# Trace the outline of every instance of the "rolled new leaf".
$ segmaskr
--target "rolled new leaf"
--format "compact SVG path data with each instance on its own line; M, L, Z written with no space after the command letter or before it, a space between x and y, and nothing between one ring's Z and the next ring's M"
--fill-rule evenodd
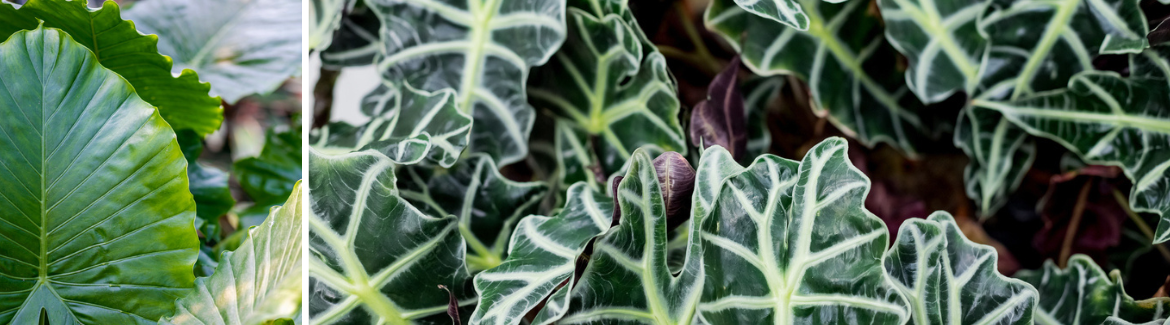
M380 115L373 117L363 125L355 126L342 122L333 122L318 130L314 130L310 140L315 149L326 153L337 154L369 149L378 150L400 164L417 164L425 158L443 167L452 167L468 143L472 128L472 118L458 109L455 102L455 93L449 89L433 92L418 90L405 83L396 96L389 97L378 103Z
M939 210L926 219L909 219L900 229L897 240L883 259L885 273L894 281L896 287L909 302L913 324L921 325L934 324L1032 324L1038 294L1035 288L1021 280L1009 278L997 272L997 255L993 247L974 243L965 237L949 213Z
M662 193L666 211L668 230L672 230L684 222L690 219L690 207L695 184L695 171L681 154L674 152L667 152L660 155L652 161ZM615 180L615 186L619 184L619 180ZM613 192L617 193L616 186Z
M479 297L479 303L471 317L470 325L491 324L510 325L519 324L525 315L535 308L547 297L559 288L571 288L575 286L573 278L577 257L584 252L586 246L592 239L610 229L611 219L614 208L612 201L602 193L591 189L583 183L577 183L570 187L566 195L568 201L558 215L552 217L530 216L521 220L511 238L507 259L497 267L485 271L475 276L475 287ZM545 306L545 310L556 309L547 313L563 312L563 307L568 305L567 296L562 295L559 299L550 297Z
M887 231L882 221L863 208L864 197L870 186L869 180L848 162L846 140L839 138L830 138L813 147L801 162L768 155L760 156L749 166L725 178L709 214L702 218L691 237L701 238L705 279L699 311L706 323L717 324L735 323L750 319L768 323L831 324L880 323L903 324L909 317L907 303L883 273L881 263L888 244ZM724 151L713 147L710 151Z
M690 134L692 145L704 149L713 145L719 145L730 151L733 157L737 160L744 158L747 142L747 130L745 125L744 98L739 90L737 77L740 63L738 56L729 63L727 67L712 80L708 87L708 98L696 104L691 115Z
M236 250L223 253L215 272L210 277L197 279L194 288L176 302L178 312L174 315L160 320L160 324L193 324L257 325L280 319L291 319L299 316L301 304L301 274L302 236L301 189L299 181L296 189L282 206L273 208L263 224L247 230L249 236Z
M467 299L469 295L463 288L470 275L464 266L465 249L455 217L437 218L425 215L399 196L396 188L392 161L380 153L369 151L327 157L310 150L309 171L309 197L311 210L307 217L310 243L309 270L309 324L349 323L359 320L383 324L450 323L446 313L449 303L449 293L435 288L444 284L459 299Z
M152 324L175 310L174 301L192 287L194 281L193 266L200 247L193 224L197 212L187 182L186 162L170 128L153 106L140 98L126 80L101 65L93 53L61 29L39 28L17 32L0 45L0 119L0 210L0 260L5 261L0 279L0 324L35 324L43 312L50 324Z
M1068 267L1060 270L1051 259L1045 262L1042 270L1022 270L1015 276L1034 286L1039 291L1039 299L1035 315L1036 324L1101 324L1110 318L1113 323L1160 324L1166 321L1170 311L1170 298L1165 297L1136 301L1125 293L1121 280L1120 272L1115 270L1107 274L1088 257L1083 255L1074 255L1067 262Z

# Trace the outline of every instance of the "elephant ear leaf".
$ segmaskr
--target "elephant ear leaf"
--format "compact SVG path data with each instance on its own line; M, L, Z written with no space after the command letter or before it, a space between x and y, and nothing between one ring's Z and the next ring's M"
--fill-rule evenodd
M1036 322L1046 324L1100 324L1109 319L1115 324L1144 324L1165 322L1170 308L1170 298L1165 297L1136 301L1125 293L1119 272L1115 270L1108 275L1087 256L1078 254L1071 257L1066 268L1060 269L1050 260L1046 261L1041 270L1022 270L1016 276L1035 287L1039 293L1039 299L1035 315Z
M579 8L568 8L569 37L547 65L535 69L529 84L529 90L534 104L551 109L559 120L558 142L562 143L562 168L570 178L562 180L567 184L581 180L594 180L578 175L588 167L604 173L600 179L618 171L636 148L651 147L659 151L686 151L685 137L679 121L679 103L675 91L675 84L667 69L665 58L658 52L645 52L638 33L638 26L615 13L598 17Z
M976 103L997 111L1032 134L1052 139L1078 154L1085 160L1093 164L1120 165L1134 184L1130 197L1130 204L1134 211L1157 213L1161 219L1153 237L1154 244L1170 241L1170 200L1165 199L1170 195L1170 106L1170 88L1164 79L1142 78L1122 78L1115 73L1099 72L1084 72L1073 78L1067 90L1046 93L1008 103L983 102Z
M986 39L978 33L977 18L991 2L978 0L878 0L885 26L886 34L892 45L910 60L906 81L910 88L924 103L935 103L943 101L956 91L962 91L971 94L979 84L983 63L990 48Z
M568 304L542 310L534 322L543 324L553 321L562 324L637 321L647 323L668 324L687 323L694 319L703 279L698 244L692 240L689 244L688 257L678 276L673 275L667 263L667 216L659 184L650 154L641 149L634 152L626 173L618 185L615 197L621 211L620 224L595 241L589 263L576 286L557 293L568 295ZM549 301L560 298L555 294Z
M310 150L309 165L309 197L311 209L308 219L310 245L309 270L309 324L364 322L385 324L450 323L446 313L449 303L448 292L435 288L444 284L458 299L468 299L468 293L463 288L470 276L464 266L464 244L458 230L458 220L453 217L436 218L425 215L398 196L392 160L377 152L369 151L327 157Z
M704 16L706 26L722 37L738 51L745 65L758 75L765 76L792 74L808 82L813 110L848 134L870 147L884 141L914 157L922 142L930 140L931 132L919 114L924 106L906 88L902 73L897 70L894 51L882 34L881 22L867 10L868 1L852 1L834 3L818 0L799 0L809 19L808 30L802 30L783 25L774 20L752 14L726 0L713 0Z
M174 311L174 301L194 285L193 266L200 246L193 227L196 206L188 189L185 160L172 131L154 108L134 93L132 84L102 66L92 52L59 29L39 28L14 33L0 48L0 112L0 182L0 211L0 259L6 262L0 277L0 323L36 324L43 311L51 324L151 324Z
M541 182L514 182L501 175L495 162L486 154L477 154L461 161L450 169L438 170L434 168L413 167L401 169L400 195L428 216L444 216L453 215L457 217L459 231L471 250L467 257L468 266L473 271L485 270L499 265L505 255L512 230L521 218L537 212L540 202L548 191L548 187Z
M161 320L159 324L219 324L242 325L263 324L268 321L295 317L300 311L301 299L301 258L302 236L301 191L299 181L296 188L282 207L274 207L269 216L262 225L248 229L248 237L235 251L224 252L214 274L209 277L196 280L195 288L176 302L178 312L174 316Z
M264 146L259 156L242 159L234 163L233 170L238 177L241 188L254 200L255 206L264 210L262 215L267 215L267 211L270 206L279 204L287 199L294 189L297 181L301 179L302 173L302 143L299 129L295 129L278 133L271 130L267 133Z
M535 308L555 290L567 291L575 286L573 276L577 260L591 240L610 229L613 207L612 199L581 182L569 187L566 196L568 200L564 208L555 217L531 216L520 221L509 245L508 258L500 265L475 276L475 288L480 297L479 304L471 317L471 324L519 324L523 316ZM562 294L558 299L550 298L544 306L552 318L559 318L564 306L568 305L567 296Z
M704 320L713 324L733 323L745 319L767 319L780 323L904 323L909 317L905 301L881 270L882 256L888 244L887 232L881 220L863 208L864 197L870 186L869 180L848 162L846 140L832 137L813 147L800 163L767 154L758 158L747 168L726 178L709 215L702 218L699 229L693 236L701 238L706 280L699 309Z
M100 9L87 9L87 1L77 0L31 0L18 9L7 3L0 3L0 42L6 39L14 32L24 29L36 29L39 21L43 21L45 27L58 28L68 33L78 42L95 53L100 63L120 75L132 84L140 97L158 109L160 114L175 130L190 129L205 137L219 128L223 119L223 111L220 98L209 96L212 85L200 82L198 74L193 70L176 68L172 76L172 59L159 53L157 38L137 32L134 23L122 19L118 3L106 1Z
M381 40L394 40L380 43L377 67L382 73L383 83L390 86L381 87L368 97L381 97L405 83L426 91L437 91L448 88L455 89L455 106L476 121L469 145L471 152L486 152L502 165L521 161L526 156L528 139L536 113L528 103L525 82L530 66L544 64L565 39L564 0L540 0L517 2L498 0L459 0L443 2L429 1L367 0L367 4L381 20ZM372 116L381 114L366 110Z
M309 50L318 50L330 47L337 30L342 26L343 14L352 10L355 0L311 0L308 5L309 15L313 21L309 29L308 46Z
M992 247L974 243L965 237L950 214L940 211L931 215L928 220L914 219L907 221L900 229L897 240L884 259L884 267L887 274L895 283L899 291L909 300L913 324L1032 324L1038 294L1035 289L1021 280L1009 278L997 272L997 255Z
M735 0L735 3L744 10L749 12L757 16L767 18L799 30L808 30L809 18L803 11L799 2L795 0ZM844 0L834 0L833 2L840 2Z
M175 59L175 70L192 69L212 85L211 92L221 97L228 103L235 103L243 97L254 94L268 94L278 88L287 78L299 74L301 69L301 16L302 2L298 0L150 0L136 2L133 7L125 12L125 16L133 21L142 33L158 35L158 50Z
M472 118L455 107L455 93L448 88L433 93L415 89L405 83L396 96L386 96L377 105L384 107L377 110L382 115L374 117L364 125L356 127L343 122L333 122L314 132L312 141L316 150L328 153L342 153L368 149L378 150L400 164L417 164L425 158L445 168L454 164L468 143L472 127Z

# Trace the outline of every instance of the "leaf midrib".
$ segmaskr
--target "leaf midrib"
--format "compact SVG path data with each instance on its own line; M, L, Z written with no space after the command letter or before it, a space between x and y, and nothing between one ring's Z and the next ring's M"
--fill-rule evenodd
M471 44L465 53L465 62L459 92L459 108L463 113L471 114L474 95L474 89L479 83L481 76L486 44L491 41L489 25L492 19L497 13L502 1L498 0L489 0L481 7L479 0L468 0L469 10L473 13L475 26L470 26L472 31L470 38Z

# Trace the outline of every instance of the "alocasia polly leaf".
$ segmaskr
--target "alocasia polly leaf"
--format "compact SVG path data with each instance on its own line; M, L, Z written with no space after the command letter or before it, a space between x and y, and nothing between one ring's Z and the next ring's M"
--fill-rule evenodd
M132 85L100 64L95 54L60 30L46 27L17 32L0 45L0 153L0 212L0 261L4 261L0 279L0 323L35 324L44 312L51 324L151 324L174 311L173 301L193 286L193 266L200 246L193 227L195 204L188 189L185 161L172 131L154 108L135 94Z
M591 189L583 183L578 183L568 188L566 205L555 217L531 216L521 220L512 236L507 258L499 266L475 275L475 288L481 299L469 323L475 325L483 324L508 325L519 324L523 316L538 306L542 300L563 284L564 289L574 287L573 276L578 256L584 252L586 246L592 239L610 229L613 210L613 200L602 193ZM551 301L546 306L567 306L566 296L562 295L562 301Z
M691 114L690 133L692 144L702 149L715 145L719 145L730 151L733 157L737 160L744 158L747 142L747 134L744 95L739 91L737 79L740 61L737 56L729 63L727 67L712 80L708 87L708 98L696 104Z
M370 65L374 63L381 43L379 31L381 24L378 18L369 7L365 5L363 1L358 1L351 11L341 18L339 27L330 45L319 53L322 65L334 68Z
M229 212L236 203L229 186L229 174L217 168L203 165L197 161L203 150L202 138L196 133L190 130L177 131L177 140L188 164L187 173L189 181L189 188L195 200L197 215L200 219L210 222L216 222L219 217Z
M40 20L47 27L58 28L70 34L72 38L96 54L99 62L108 69L113 70L132 84L140 97L158 109L161 116L176 130L191 129L204 136L218 129L223 119L221 99L207 95L212 86L201 82L195 71L176 66L172 76L172 59L160 54L155 37L138 33L134 23L122 19L118 3L106 1L100 9L87 9L87 1L77 0L31 0L16 10L10 3L0 3L0 42L6 39L17 30L37 28Z
M312 20L312 24L309 29L308 46L309 50L318 50L327 48L331 45L333 38L340 26L343 18L343 14L352 9L355 1L351 0L312 0L307 7L309 10L309 16Z
M812 95L812 108L847 134L855 137L868 146L885 141L913 156L919 143L927 139L927 129L918 113L923 105L906 90L903 78L895 66L895 53L882 36L879 19L868 12L865 1L847 1L839 4L816 0L804 0L800 2L809 18L808 31L802 31L750 13L726 0L714 0L704 16L707 27L721 36L739 52L744 63L758 75L794 74L807 82Z
M661 324L689 324L695 319L696 308L703 285L703 272L698 243L693 240L689 243L688 257L679 275L673 275L667 265L667 225L665 205L649 152L639 149L633 153L631 162L615 193L621 212L620 224L595 241L593 254L579 282L571 290L567 288L554 294L533 323L545 324L554 320L558 324L635 322ZM567 299L569 304L552 304Z
M735 3L744 10L760 17L771 19L802 31L808 29L809 23L809 18L803 11L799 2L795 0L735 0ZM841 2L844 0L833 0L829 2Z
M962 111L955 130L954 144L963 150L970 159L964 170L965 190L968 197L974 200L982 218L989 217L1007 202L1007 198L1019 185L1035 158L1035 145L1026 132L1013 124L996 111L969 107Z
M686 151L685 139L678 119L679 103L675 93L675 84L667 69L665 58L658 52L645 53L636 30L638 26L629 23L617 14L609 14L599 18L581 9L568 8L569 36L562 47L548 64L534 70L529 83L529 91L534 105L552 110L558 117L558 124L572 135L562 134L562 141L572 141L563 155L573 155L575 159L560 159L565 164L584 164L584 166L563 166L562 170L579 170L583 168L597 168L605 173L616 173L636 149L649 146L661 151ZM566 184L579 179L565 179Z
M367 4L382 21L381 39L394 41L381 42L377 65L383 76L383 82L396 86L404 82L427 92L450 88L456 91L455 106L476 120L469 147L472 152L486 152L503 165L521 160L527 153L527 142L535 116L533 108L528 104L525 88L529 67L544 64L564 40L564 0L513 1L509 0L404 1L400 0L366 0ZM369 97L384 96L395 87L381 87ZM366 111L371 116L382 115L377 112Z
M275 205L285 201L293 191L295 183L301 179L302 145L299 128L292 130L278 133L270 130L267 135L265 144L258 157L245 158L235 162L232 169L239 179L240 186L253 200L257 206L264 206L266 211L268 206Z
M1124 79L1115 73L1090 71L1079 74L1070 81L1068 90L1045 93L1008 103L977 101L973 105L996 110L1032 134L1052 139L1078 154L1087 162L1105 165L1119 165L1134 183L1129 202L1134 211L1155 213L1161 216L1153 242L1160 243L1170 240L1170 89L1164 79L1136 78Z
M293 318L300 313L302 270L301 266L302 240L301 188L299 181L297 188L282 206L273 208L265 222L259 226L246 230L248 237L236 250L222 253L214 274L209 277L196 279L194 288L176 302L177 313L173 316L160 320L160 324L217 324L240 325L263 324L267 321Z
M933 213L928 219L910 219L900 229L897 240L884 257L884 269L903 296L909 300L913 324L1032 324L1038 294L1035 288L1020 280L1009 278L997 272L997 255L993 247L974 243L966 238L949 213L941 211Z
M925 103L940 103L958 90L971 94L979 84L984 61L990 48L987 41L978 31L977 18L991 2L982 0L878 0L885 26L887 37L892 45L907 57L910 63L906 79L910 89Z
M772 103L780 96L780 92L786 81L783 77L767 77L750 80L743 85L744 101L747 126L747 134L746 157L755 157L770 151L772 141L769 128L768 111Z
M864 197L869 188L869 180L848 161L846 140L832 137L813 147L801 162L765 155L758 158L749 167L726 178L709 215L703 217L694 236L701 238L706 280L699 309L705 322L714 324L741 323L765 319L778 323L904 323L909 317L905 300L883 275L882 256L888 244L887 230L881 220L863 208Z
M412 167L399 171L401 189L399 195L409 201L423 213L434 217L457 216L459 232L470 249L467 259L469 268L473 271L483 270L498 266L503 259L513 229L520 218L536 213L548 187L541 182L514 182L501 175L495 162L487 155L477 154L462 160L450 169L438 170L434 168Z
M396 96L387 96L384 102L378 103L381 116L376 116L364 125L353 126L343 122L334 122L314 131L312 142L317 151L336 154L369 149L374 149L386 155L399 164L416 164L426 158L443 167L449 167L454 164L468 143L472 127L472 118L458 109L454 101L455 93L448 88L434 93L414 89L405 83Z
M158 50L175 59L175 70L192 69L212 85L211 93L222 97L227 103L234 103L247 95L269 93L276 89L288 78L300 73L302 44L301 35L301 0L145 0L136 2L125 14L144 33L158 35Z
M1060 269L1050 260L1046 261L1042 270L1022 270L1015 276L1034 286L1039 291L1039 299L1034 315L1037 324L1100 324L1110 317L1115 322L1120 321L1146 324L1156 320L1160 323L1165 320L1170 312L1170 298L1154 298L1146 300L1136 301L1125 293L1119 272L1115 270L1108 275L1090 259L1083 255L1074 255L1068 262L1068 268Z
M425 215L397 194L392 160L379 153L368 151L337 156L322 156L310 149L309 166L309 197L311 210L307 218L310 229L309 286L309 324L357 323L384 324L450 324L446 312L449 298L447 291L436 289L437 285L448 286L459 299L468 297L463 285L470 277L464 265L464 244L458 232L458 220L453 217L437 218Z

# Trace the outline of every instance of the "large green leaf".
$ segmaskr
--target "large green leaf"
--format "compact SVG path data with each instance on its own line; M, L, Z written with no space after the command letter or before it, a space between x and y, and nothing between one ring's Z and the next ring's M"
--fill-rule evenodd
M469 268L473 271L483 270L498 266L505 256L512 230L520 218L536 213L549 187L539 182L514 182L501 175L495 162L487 155L477 154L462 160L450 169L442 170L421 167L409 168L399 172L402 178L400 196L408 200L423 213L435 217L453 215L457 217L459 231L471 250L467 260Z
M161 116L176 130L191 129L202 135L206 135L218 129L223 119L220 99L207 95L212 86L199 82L199 76L192 70L175 68L176 76L172 75L172 58L159 54L157 38L139 33L133 23L122 19L118 4L107 0L99 10L86 8L87 1L75 0L32 0L18 9L7 3L0 3L0 42L6 39L17 30L38 28L38 20L43 21L45 27L58 28L70 34L75 40L94 52L102 65L117 73L131 83L140 97L158 109Z
M301 192L299 182L297 188L282 207L274 207L266 221L261 225L247 230L247 238L236 250L222 253L214 274L209 277L196 279L194 288L176 302L178 312L173 316L160 320L160 324L219 324L242 325L262 324L267 321L293 318L300 313L302 270L301 266L302 240Z
M808 31L802 31L747 12L727 0L714 0L705 14L706 26L723 37L741 54L743 62L758 75L794 74L807 82L812 95L812 107L819 115L825 116L845 133L855 137L868 146L885 141L913 156L920 142L926 140L926 127L918 113L923 105L907 91L902 74L896 70L896 53L886 42L878 19L867 11L867 1L851 1L833 3L817 0L804 0L800 2L809 18Z
M392 160L377 152L368 151L337 156L322 156L310 149L309 166L309 198L311 209L308 219L311 256L309 260L310 324L356 323L379 324L451 324L445 313L448 306L448 293L435 287L441 284L451 289L458 298L466 298L464 283L470 278L464 264L465 247L458 230L458 220L453 217L436 218L425 215L397 195Z
M257 206L262 206L266 211L268 206L279 204L285 201L293 191L297 181L301 179L302 145L299 128L279 133L272 130L268 131L264 146L259 156L242 159L233 163L233 169L239 180L241 188L253 199Z
M268 94L277 88L288 78L301 72L301 16L302 1L296 0L145 0L136 2L124 15L133 20L142 33L157 34L159 51L176 59L175 71L190 69L198 72L203 79L211 83L211 93L220 96L229 104L251 94Z
M337 31L341 26L343 15L352 9L355 1L351 0L311 0L308 5L309 15L312 19L312 24L309 29L309 37L308 44L309 50L318 50L326 48L330 46Z
M204 147L202 138L196 133L190 130L177 131L177 139L188 165L187 173L189 181L189 188L194 198L196 205L197 216L207 222L216 222L219 217L229 212L236 203L229 186L229 174L217 168L206 166L197 161L202 153Z
M552 110L559 118L558 124L574 132L571 156L578 159L561 159L566 164L585 164L581 166L563 166L563 170L579 170L595 165L604 173L615 173L628 160L634 149L650 146L659 151L686 151L687 145L678 119L679 103L675 93L675 83L667 70L665 58L656 51L643 55L642 44L634 31L638 26L629 24L618 14L609 14L599 18L579 8L568 8L569 36L562 47L545 66L535 69L529 84L529 92L534 104L541 108Z
M1022 270L1015 276L1034 286L1039 292L1039 299L1034 317L1037 324L1053 325L1062 324L1102 324L1108 317L1118 321L1147 324L1156 320L1160 323L1165 320L1170 312L1170 298L1159 298L1137 301L1125 294L1119 271L1115 270L1108 275L1087 256L1077 254L1068 259L1068 267L1062 270L1050 260L1045 262L1042 270Z
M192 269L200 246L193 227L195 205L187 186L186 162L171 130L153 107L135 94L132 85L100 64L96 56L60 29L39 28L15 33L0 48L0 151L0 228L0 318L0 323L35 324L44 310L51 324L151 324L174 311L173 301L192 287L194 279Z
M1092 164L1120 165L1134 184L1130 197L1130 205L1134 211L1155 213L1161 216L1153 242L1158 243L1170 240L1170 90L1165 79L1157 79L1137 77L1125 79L1115 73L1090 71L1079 74L1071 80L1067 90L1045 93L1008 103L976 101L974 105L995 110L1033 134L1056 140Z
M971 95L979 83L984 62L990 48L978 29L977 18L991 2L982 0L878 0L885 26L887 37L895 48L906 56L910 64L906 78L910 90L926 103L936 103L944 100L958 90Z
M659 184L650 154L643 150L633 152L627 172L616 188L615 194L621 215L620 224L595 241L589 263L576 286L555 293L533 323L545 324L554 320L558 324L597 323L627 323L690 324L696 317L696 309L703 284L702 264L698 243L692 240L689 244L688 258L678 276L673 275L667 264L667 224L665 208Z
M535 308L556 289L574 287L573 277L577 259L592 239L610 229L613 211L613 199L581 183L576 183L568 189L566 206L554 217L532 216L522 219L511 238L507 259L497 267L485 271L475 276L475 288L480 297L478 306L471 318L470 324L519 324L523 316ZM549 301L545 306L563 306L568 304L567 295L561 295L561 301Z
M487 152L501 164L517 162L527 154L527 142L534 118L534 111L528 103L525 88L529 67L545 63L565 39L564 0L458 0L448 1L426 0L409 1L397 0L370 0L366 2L382 22L381 39L390 40L381 43L377 66L383 73L383 86L369 97L383 97L403 82L422 90L433 91L449 88L456 90L455 106L476 120L469 146L472 152ZM366 111L369 116L383 115L376 111Z
M455 94L449 88L432 93L415 89L405 83L398 95L384 98L385 102L378 103L380 116L375 116L368 123L356 127L343 122L334 122L314 131L312 142L315 149L325 153L342 153L368 149L376 149L400 164L416 164L426 158L444 167L449 167L456 162L468 142L472 127L471 117L458 110L454 100Z
M881 263L888 244L887 231L881 220L864 209L864 197L869 188L869 180L848 161L846 140L832 137L813 147L801 162L766 155L759 157L747 168L726 178L709 215L701 219L696 236L701 238L706 280L699 309L704 320L713 324L738 323L766 319L776 323L883 323L902 324L909 316L905 300L883 274Z
M927 220L911 219L901 226L897 240L885 257L883 266L887 274L896 284L896 288L909 300L913 324L1032 324L1038 294L1035 288L1020 280L1007 277L997 272L997 255L995 249L989 246L977 244L966 238L949 213L941 211L932 214Z

